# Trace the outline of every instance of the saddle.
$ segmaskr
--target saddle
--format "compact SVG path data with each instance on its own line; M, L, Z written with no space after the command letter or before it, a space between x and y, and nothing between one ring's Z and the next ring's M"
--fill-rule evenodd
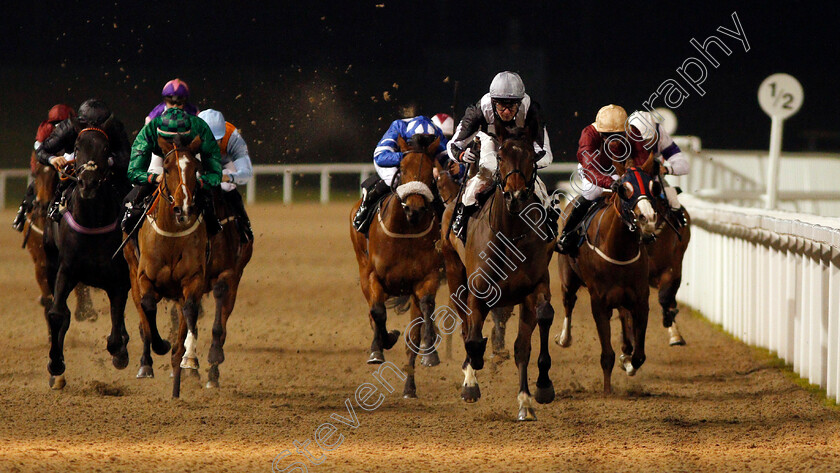
M359 229L359 232L363 234L365 238L369 238L369 229L371 224L373 220L378 214L381 210L381 206L385 199L390 196L395 194L392 192L388 192L383 195L376 200L371 204L371 207Z
M601 209L605 208L608 204L605 196L600 196L594 201L581 221L576 227L571 231L579 237L576 243L576 247L580 247L583 243L585 241L586 235L591 224L595 217Z

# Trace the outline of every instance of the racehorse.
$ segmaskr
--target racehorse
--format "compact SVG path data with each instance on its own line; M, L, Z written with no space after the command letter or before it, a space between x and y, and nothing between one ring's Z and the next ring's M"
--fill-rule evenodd
M107 341L107 348L117 369L124 369L128 363L127 345L129 338L124 322L124 311L130 286L128 267L123 259L112 261L111 257L120 244L121 236L118 224L120 205L127 189L118 189L109 181L112 162L108 137L101 127L79 129L75 147L75 187L71 192L66 211L59 223L50 225L44 235L44 247L48 263L48 280L54 288L52 306L48 312L51 343L49 364L50 386L56 390L65 386L63 350L64 339L70 323L70 312L66 304L68 295L79 282L104 289L109 298L112 329Z
M432 204L435 168L438 175L446 174L434 158L440 141L434 135L413 135L409 145L400 137L397 142L404 155L400 163L399 182L394 192L385 198L370 228L368 237L353 228L352 221L362 199L354 205L350 215L350 235L359 268L361 289L369 305L369 320L374 333L368 363L379 364L385 362L383 351L391 348L398 341L400 332L396 330L388 331L386 327L387 316L385 302L390 297L410 296L412 324L406 336L407 374L403 393L406 398L416 398L414 370L417 355L421 354L421 364L428 367L440 364L435 342L437 336L431 316L435 309L435 296L439 286L442 261L436 245L440 238L440 223ZM423 329L421 342L421 325Z
M676 299L676 295L681 283L682 261L691 236L690 227L690 216L683 207L680 211L684 213L686 225L678 226L668 220L672 218L669 214L670 207L665 199L657 198L654 204L658 214L662 216L656 230L657 237L655 241L647 245L647 250L649 258L649 283L651 287L658 289L658 300L662 309L663 325L669 332L669 343L672 347L686 344L678 329L675 319L678 312Z
M58 174L53 166L33 165L34 177L35 199L31 210L27 213L23 231L24 238L23 245L29 252L35 267L35 275L41 294L39 302L44 308L45 320L52 303L52 288L48 282L47 271L47 260L43 244L43 237L45 226L48 222L47 215L47 209L54 196ZM94 310L90 295L90 289L83 284L78 284L74 291L77 302L74 316L77 321L89 320L94 322L98 317L98 313Z
M468 402L476 402L480 397L480 390L474 372L483 368L487 338L482 337L482 329L488 310L520 304L519 331L514 347L514 358L519 371L518 420L536 420L533 402L546 403L553 401L555 394L553 384L549 377L551 361L548 351L548 336L554 312L550 303L549 270L553 242L545 240L528 224L535 220L527 216L541 205L534 192L537 160L530 137L517 133L506 140L503 129L493 193L468 226L466 246L450 231L442 245L449 287L461 320L462 334L467 355L462 367L465 377L461 397ZM530 358L532 333L538 323L540 328L540 354L538 360L539 373L535 395L531 396L528 384L527 368ZM449 228L455 205L450 205L444 214L443 228ZM480 139L494 139L485 134Z
M576 257L561 255L558 261L565 313L564 328L558 343L567 347L571 342L571 315L577 298L576 293L582 284L586 286L590 294L592 314L595 320L601 345L601 365L603 372L604 394L611 394L611 374L616 356L610 341L610 320L613 309L619 309L623 336L620 360L623 369L632 377L645 361L644 347L649 307L649 290L648 282L649 258L644 240L653 239L656 230L657 216L653 207L653 198L660 193L660 184L650 177L659 173L659 165L651 154L642 167L628 167L620 179L617 192L605 198L604 204L596 212L585 232L585 243ZM565 216L571 210L567 206Z
M690 216L685 208L681 208L686 220L686 225L678 226L667 219L672 218L667 214L670 210L667 200L657 197L653 202L654 208L659 216L655 232L657 238L646 245L649 262L649 286L658 289L658 297L663 317L663 326L669 330L669 345L674 346L685 345L685 341L680 333L674 320L678 312L676 299L675 297L681 282L682 261L690 239ZM571 346L571 321L568 317L564 322L563 330L554 340L563 347Z
M177 341L171 355L173 382L172 396L176 398L180 396L181 368L198 367L183 363L188 350L195 358L197 308L204 290L207 265L208 238L205 224L194 198L198 182L196 173L201 164L195 156L201 144L200 138L196 137L188 144L183 136L176 136L171 143L159 136L158 144L164 154L163 169L158 188L154 194L154 202L144 217L148 221L138 230L137 245L127 244L123 251L130 270L132 295L140 316L140 330L144 345L138 377L153 377L150 349L161 356L170 350L170 344L161 338L156 324L157 304L163 297L177 301L181 308Z

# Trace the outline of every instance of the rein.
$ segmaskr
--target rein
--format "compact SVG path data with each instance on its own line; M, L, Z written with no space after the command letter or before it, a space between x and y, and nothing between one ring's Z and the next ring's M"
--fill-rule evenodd
M584 232L585 236L585 241L588 247L604 260L612 264L622 266L629 265L638 261L641 255L641 246L640 244L637 254L632 258L628 260L619 260L612 258L602 251L598 246L600 238L600 233L601 225L605 212L609 207L605 207L598 220L598 226L596 232L596 241L594 245L591 241L588 232ZM619 206L619 201L623 201L617 194L613 202L613 207L616 211L618 218L633 231L637 230L635 224L631 224L626 221Z
M161 181L153 194L153 202L146 214L148 216L152 215L156 210L159 201L161 196L165 196L169 203L170 207L174 206L174 197L166 185L166 179L161 179ZM180 147L175 147L164 155L164 160L173 153L175 153L175 159L178 160L178 150L183 151L188 148ZM183 180L183 176L180 172L178 173L179 179L179 187L184 185Z

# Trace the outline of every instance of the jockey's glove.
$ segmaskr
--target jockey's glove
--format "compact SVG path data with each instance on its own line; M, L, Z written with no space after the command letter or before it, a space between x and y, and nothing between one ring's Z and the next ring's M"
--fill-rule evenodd
M475 163L476 161L476 155L472 148L468 148L462 152L460 156L460 160L466 163Z

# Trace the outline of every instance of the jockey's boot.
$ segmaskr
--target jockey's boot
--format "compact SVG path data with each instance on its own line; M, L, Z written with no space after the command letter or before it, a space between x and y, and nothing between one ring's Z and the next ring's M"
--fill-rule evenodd
M459 201L454 209L451 226L451 231L464 243L466 243L468 220L478 208L477 204L467 206L460 202Z
M353 222L354 229L359 232L366 232L365 224L368 220L368 216L370 209L379 199L390 191L390 187L381 179L377 179L375 183L363 188L363 196L361 204L354 217Z
M565 223L563 231L559 238L557 239L556 252L573 256L577 252L578 234L576 228L583 219L594 202L586 199L583 196L577 195L574 200L571 212Z
M559 213L554 207L550 207L546 209L547 214L545 224L547 231L548 237L553 240L557 238L558 234L558 225Z
M27 214L32 211L35 198L34 181L28 185L24 198L22 201L17 214L13 222L13 228L20 232L23 230Z
M249 218L245 209L244 203L241 195L236 189L224 193L227 200L233 208L236 215L236 224L240 234L241 243L243 244L254 239Z
M65 198L63 194L60 194L54 199L49 208L47 212L47 217L55 222L59 222L61 219L63 213L62 210L65 206Z
M677 209L672 208L670 209L675 221L678 229L684 227L688 224L685 215L683 207L681 207Z
M200 186L196 193L196 197L201 200L199 202L204 218L208 236L213 236L222 231L222 227L218 219L212 192L210 189Z
M135 185L124 199L123 203L125 210L120 225L123 232L128 233L135 229L138 223L143 218L144 209L143 200L154 191L155 185Z

